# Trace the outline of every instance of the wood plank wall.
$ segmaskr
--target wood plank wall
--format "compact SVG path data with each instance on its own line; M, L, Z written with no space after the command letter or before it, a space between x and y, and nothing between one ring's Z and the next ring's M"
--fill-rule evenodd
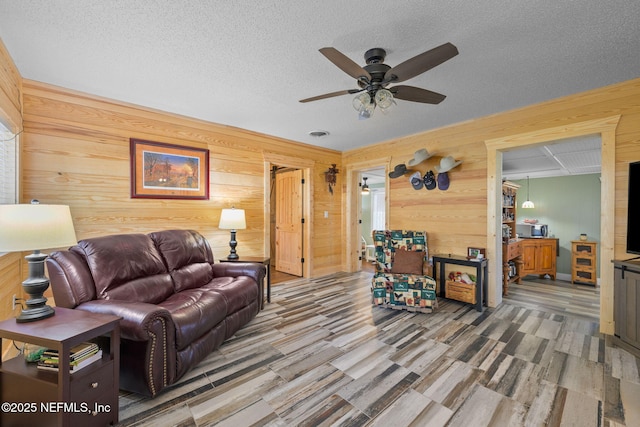
M487 203L494 203L488 199L487 151L485 141L566 126L619 115L620 119L615 132L615 218L607 218L615 235L613 252L615 258L624 259L629 257L625 250L628 176L628 163L640 159L640 78L629 81L515 110L480 118L391 141L381 143L343 153L343 165L345 169L371 159L392 158L388 163L390 171L397 164L407 162L419 148L425 148L436 155L416 168L423 173L439 164L441 157L450 155L464 163L449 172L450 186L448 190L414 190L406 177L391 180L389 187L389 228L427 230L431 253L466 254L467 247L487 247ZM604 277L605 284L610 287L614 278ZM612 318L612 309L607 311Z
M25 80L23 84L24 110L24 136L22 178L24 202L36 197L43 203L70 204L78 239L118 233L148 232L172 228L194 228L210 240L216 259L229 254L229 231L217 228L221 209L233 206L246 210L247 229L237 231L238 254L250 256L265 256L265 210L265 157L283 156L300 159L306 164L312 164L311 180L324 181L323 172L333 163L340 163L341 156L339 152L275 138L243 130L125 104L35 82ZM129 142L132 138L210 149L210 200L131 199L130 194ZM341 224L340 196L332 196L324 185L312 185L313 231L310 252L314 254L312 276L320 275L341 263L340 237L332 223ZM323 210L330 210L330 222L322 217Z
M408 176L390 180L389 205L389 227L394 228L425 228L429 233L431 252L448 253L465 253L468 246L481 247L486 246L487 206L487 159L484 141L507 136L617 115L621 117L616 133L616 217L609 220L615 221L615 257L625 258L627 186L628 163L640 159L640 78L629 81L519 109L476 119L399 139L344 152L342 164L344 168L371 159L390 157L390 170L397 164L407 162L419 148L425 148L435 156L416 168L423 173L439 164L441 157L450 155L463 163L449 172L450 186L448 190L416 191L409 185Z

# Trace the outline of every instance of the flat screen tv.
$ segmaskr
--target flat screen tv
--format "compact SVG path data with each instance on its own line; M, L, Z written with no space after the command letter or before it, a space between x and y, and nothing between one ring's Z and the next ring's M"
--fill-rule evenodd
M627 235L627 242L626 249L628 253L640 255L640 161L630 163L629 168L628 202Z

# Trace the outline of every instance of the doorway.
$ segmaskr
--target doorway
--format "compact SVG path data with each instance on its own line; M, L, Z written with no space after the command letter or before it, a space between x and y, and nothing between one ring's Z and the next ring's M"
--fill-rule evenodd
M370 188L373 182L380 193L384 195L379 200L382 204L376 210L384 210L384 217L382 229L388 228L389 221L388 212L389 181L387 178L390 159L388 157L350 164L346 168L347 189L346 200L346 254L345 258L347 263L344 269L348 272L354 272L362 270L363 256L363 238L367 243L365 233L370 234L370 230L364 230L362 224L363 203L371 204L369 197L361 194L363 182L363 177L368 177L367 182ZM376 226L381 226L378 222Z
M299 268L292 277L311 277L313 269L313 252L310 242L310 238L314 220L311 208L311 196L314 184L311 175L314 165L314 161L271 153L264 153L264 254L270 258L270 265L276 272L277 245L288 252L292 261L294 253L300 262L295 262ZM291 172L290 185L296 180L303 187L296 190L297 196L288 198L289 202L281 201L281 215L286 218L291 218L294 213L300 214L297 218L301 218L296 231L300 238L294 238L292 234L278 236L275 228L279 209L276 196L276 180L277 170L284 173ZM286 276L291 273L282 273Z
M548 141L593 134L599 134L602 142L601 191L601 254L599 263L602 280L600 296L600 332L607 334L614 334L613 311L613 265L610 261L614 259L614 227L613 218L615 218L615 159L616 129L620 116L603 118L494 139L485 141L487 149L487 248L489 263L488 306L497 307L502 301L501 268L499 268L502 259L501 216L501 198L502 162L503 152L516 148L542 144Z

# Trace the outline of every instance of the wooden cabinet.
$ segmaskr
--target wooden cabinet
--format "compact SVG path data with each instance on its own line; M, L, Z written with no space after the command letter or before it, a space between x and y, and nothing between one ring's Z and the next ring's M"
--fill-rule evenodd
M640 357L640 313L638 309L640 305L640 262L636 261L614 261L614 311L615 337L621 341L624 347L633 352L636 356Z
M61 356L59 372L39 370L34 363L26 363L23 355L0 363L0 399L7 408L16 410L0 412L0 426L40 425L53 426L69 426L90 425L94 427L117 424L118 413L120 317L104 314L96 314L81 310L74 310L56 307L54 316L31 323L17 323L14 318L0 322L0 345L3 338L57 350ZM69 354L71 348L85 341L100 339L106 335L110 338L104 342L103 358L73 373L69 371Z
M508 181L503 181L502 186L502 228L503 250L503 295L508 295L509 284L513 282L520 283L522 262L521 257L521 247L520 240L516 238L516 222L517 200L516 195L519 185Z
M522 275L522 248L521 239L512 239L507 242L503 243L503 295L508 295L509 284L514 282L516 283L520 283Z
M596 270L597 266L596 252L597 246L597 242L583 241L572 241L572 283L577 282L589 284L596 286L597 280L597 274Z
M517 203L516 194L520 186L514 183L507 181L503 181L502 186L502 233L503 241L507 241L516 238L516 219Z
M522 261L521 276L532 274L543 276L548 275L554 280L556 276L558 245L558 239L552 238L542 238L538 239L534 238L528 239L529 238L521 239L522 251Z

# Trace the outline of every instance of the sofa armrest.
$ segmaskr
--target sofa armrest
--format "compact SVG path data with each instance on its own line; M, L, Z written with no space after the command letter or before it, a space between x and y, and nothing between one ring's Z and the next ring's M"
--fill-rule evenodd
M172 336L174 335L166 332L174 328L170 313L167 310L151 304L118 300L93 300L81 304L75 308L95 313L108 314L116 315L122 318L120 324L122 338L137 341L145 341L149 340L150 332Z
M175 326L168 311L151 304L118 300L93 300L81 304L75 308L97 313L112 314L122 317L121 324L120 384L126 389L153 397L160 391L176 380Z
M248 276L255 280L260 287L266 273L266 268L264 265L255 263L230 262L213 264L212 267L214 277L229 277Z

